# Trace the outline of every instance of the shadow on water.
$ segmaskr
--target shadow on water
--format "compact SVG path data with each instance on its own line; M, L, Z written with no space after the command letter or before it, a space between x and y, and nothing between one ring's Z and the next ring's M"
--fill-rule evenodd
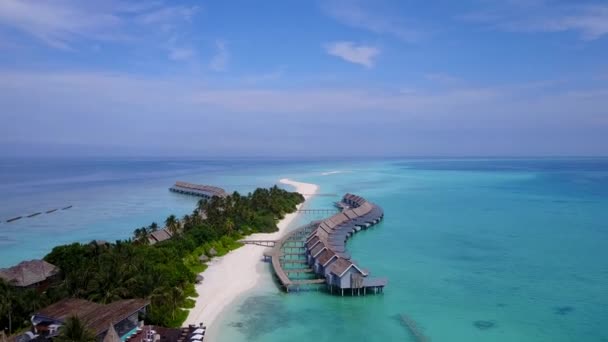
M429 337L425 336L422 330L418 325L411 317L407 315L402 313L402 314L395 315L395 319L397 319L403 326L407 328L408 332L411 336L416 342L427 342L431 341Z

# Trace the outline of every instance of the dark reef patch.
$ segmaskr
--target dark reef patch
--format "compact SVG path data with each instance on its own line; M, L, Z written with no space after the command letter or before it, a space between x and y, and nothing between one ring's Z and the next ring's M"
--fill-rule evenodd
M292 322L291 316L281 301L277 298L273 296L257 296L251 297L244 301L242 305L237 309L242 318L238 321L229 322L228 325L235 328L245 335L248 340L256 340L262 335L270 333L279 328L283 328L289 326Z
M554 313L558 315L566 315L574 311L574 308L570 306L560 306L562 307L558 307L554 308Z
M487 320L476 320L478 321L474 321L473 324L477 329L482 330L487 330L496 327L497 323L495 321Z

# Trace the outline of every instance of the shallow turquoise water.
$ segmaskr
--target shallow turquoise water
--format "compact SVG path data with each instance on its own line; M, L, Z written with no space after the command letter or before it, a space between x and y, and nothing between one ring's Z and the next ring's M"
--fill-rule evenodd
M415 341L396 317L407 313L432 341L608 341L608 331L603 327L608 318L608 159L520 160L436 160L419 159L398 161L288 162L246 161L199 162L195 161L75 161L71 163L42 161L27 163L0 161L0 219L67 204L75 205L71 210L0 225L0 267L13 264L23 259L43 256L57 243L128 237L134 228L154 221L161 222L170 212L182 215L191 211L196 200L167 192L167 188L177 179L219 185L231 190L246 192L258 186L270 186L283 176L319 184L323 194L358 193L385 208L385 221L372 229L358 234L348 242L348 248L355 259L375 276L389 277L389 284L383 295L360 297L338 297L316 292L282 293L273 282L269 271L260 287L246 294L229 307L217 327L220 341L301 341L311 339L322 341ZM308 207L319 208L330 206L338 197L320 196L312 200ZM477 321L491 322L492 327L482 330L473 324ZM348 172L322 176L323 171L340 170ZM319 217L304 216L299 223Z
M608 320L608 225L608 170L606 161L521 161L457 161L443 162L415 160L397 163L376 163L352 168L353 172L322 177L301 175L302 180L320 184L322 192L357 192L385 208L385 221L373 229L358 234L347 245L353 257L377 276L388 276L389 284L382 296L338 297L316 292L281 294L268 278L263 286L238 300L221 319L219 341L298 341L312 338L317 341L415 341L397 318L399 314L406 314L414 320L427 337L435 341L606 341L608 337L604 325ZM328 206L329 199L318 197L311 205L319 207ZM493 327L482 329L475 326L475 321L488 321Z

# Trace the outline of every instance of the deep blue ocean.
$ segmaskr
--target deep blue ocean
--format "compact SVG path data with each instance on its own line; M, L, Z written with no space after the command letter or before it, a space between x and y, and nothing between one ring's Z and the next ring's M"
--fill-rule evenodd
M43 256L56 244L97 239L111 240L128 238L136 227L162 221L169 214L185 215L193 210L196 199L171 193L167 189L176 180L213 184L246 193L258 186L270 186L283 177L319 184L321 194L357 193L384 207L386 221L357 235L346 245L353 257L374 276L388 277L389 283L383 295L359 297L338 297L319 292L282 293L273 283L270 271L262 284L229 306L216 327L219 341L416 341L397 317L406 313L432 341L608 341L608 195L608 158L527 159L403 159L359 161L288 161L82 160L5 160L0 162L0 260L0 267ZM317 196L307 205L312 208L327 208L338 196ZM70 205L74 207L6 223L6 219ZM297 224L316 218L303 216Z

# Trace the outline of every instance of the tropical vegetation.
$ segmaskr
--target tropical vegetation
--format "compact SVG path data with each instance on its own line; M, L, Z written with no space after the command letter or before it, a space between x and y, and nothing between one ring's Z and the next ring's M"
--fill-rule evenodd
M76 243L55 247L44 259L62 269L62 282L41 293L31 290L20 290L0 281L0 328L10 326L12 331L26 326L30 314L40 308L61 299L71 297L88 299L100 303L109 303L118 299L137 298L148 298L151 302L146 319L151 324L174 327L181 326L187 315L187 309L193 305L192 297L196 296L194 289L196 274L204 269L198 258L203 254L208 256L221 255L241 245L237 242L244 236L256 232L271 232L277 230L277 222L286 214L296 210L296 205L304 201L302 195L274 187L268 189L260 188L247 195L242 195L237 192L225 197L217 197L200 201L193 213L179 220L172 214L165 222L167 229L172 232L174 238L152 245L148 244L148 235L159 228L156 223L135 230L133 239L112 243L94 242L87 244Z

